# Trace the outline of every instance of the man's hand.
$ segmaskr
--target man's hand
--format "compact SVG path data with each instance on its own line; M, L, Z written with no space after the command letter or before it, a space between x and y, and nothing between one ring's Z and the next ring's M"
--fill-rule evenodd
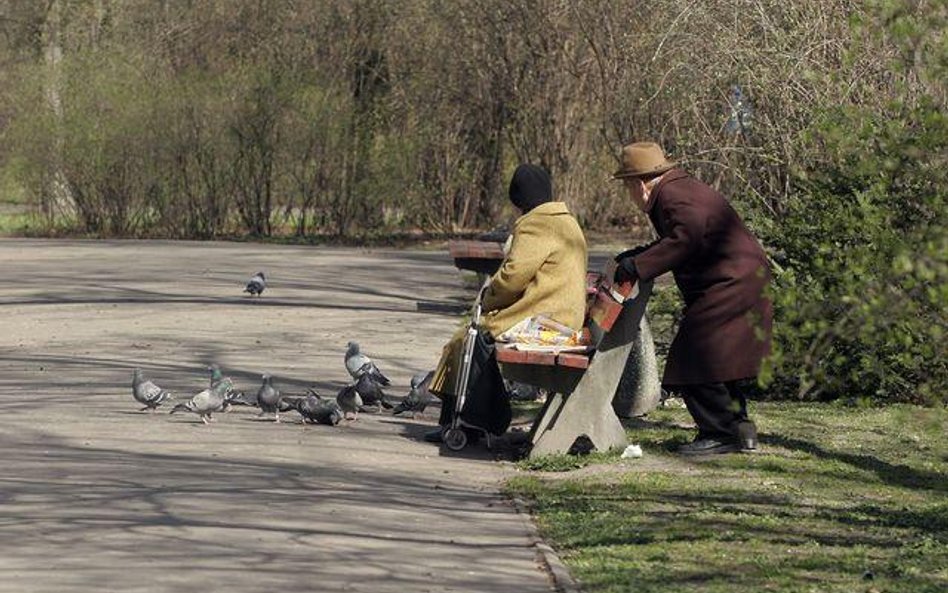
M621 259L617 259L617 266L615 271L613 280L615 284L633 283L637 280L638 276L634 263L634 259L630 257Z
M613 258L617 262L626 259L631 258L640 254L655 245L658 241L652 241L652 242L634 247L618 254Z

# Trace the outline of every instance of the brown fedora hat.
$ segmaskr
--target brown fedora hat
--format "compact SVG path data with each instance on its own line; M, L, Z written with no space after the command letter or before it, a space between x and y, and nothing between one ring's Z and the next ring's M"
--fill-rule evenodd
M621 160L622 164L621 168L613 174L613 179L620 179L630 177L638 177L653 174L659 174L674 168L678 164L667 159L661 146L653 142L636 142L623 147Z

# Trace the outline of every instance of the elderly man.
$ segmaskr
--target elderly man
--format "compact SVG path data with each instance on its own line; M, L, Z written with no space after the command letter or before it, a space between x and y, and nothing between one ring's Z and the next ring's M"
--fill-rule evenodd
M676 167L657 143L639 142L623 147L621 167L613 177L623 182L633 203L647 215L660 238L646 247L619 254L617 275L648 280L671 271L685 303L684 316L670 349L663 378L665 388L681 393L699 431L694 441L679 448L682 454L698 455L756 449L756 427L747 417L746 400L739 381L757 377L763 359L770 351L773 306L764 293L771 274L761 246L722 194Z

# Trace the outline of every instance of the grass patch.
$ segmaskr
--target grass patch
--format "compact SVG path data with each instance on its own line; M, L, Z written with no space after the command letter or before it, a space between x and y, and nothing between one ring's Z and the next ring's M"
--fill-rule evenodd
M554 454L522 459L516 465L521 469L530 471L551 472L564 472L582 468L591 465L613 462L619 459L620 452L611 451L609 452L594 452L583 455Z
M512 400L511 405L512 413L514 422L531 422L543 407L543 403L539 401L521 400Z
M35 215L24 212L5 212L0 208L0 236L13 236L28 235L40 227Z
M584 473L582 478L535 472L511 480L508 492L529 501L540 529L588 592L729 592L737 591L825 592L948 591L948 449L944 441L948 411L901 406L880 409L860 409L834 404L759 403L751 410L760 427L761 453L688 460L670 451L693 436L684 409L659 410L630 432L631 441L643 445L644 458L620 463L615 456L591 457L588 463L605 463L611 471ZM569 471L569 460L551 459L520 467L525 470Z
M29 210L26 193L22 187L16 183L13 176L9 170L0 168L0 236L10 236L27 233L38 226L38 222Z

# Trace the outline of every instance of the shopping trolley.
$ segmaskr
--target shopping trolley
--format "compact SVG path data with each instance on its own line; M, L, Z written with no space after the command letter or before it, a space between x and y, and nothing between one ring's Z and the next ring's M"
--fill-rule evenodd
M478 349L478 342L485 339L478 327L481 319L482 307L481 303L486 287L480 291L473 308L472 316L465 335L460 353L459 368L455 385L455 399L450 422L445 428L442 435L445 446L452 451L460 451L466 446L472 433L485 435L489 449L492 437L505 433L510 421L509 399L491 350L487 348ZM478 372L474 382L481 382L481 385L472 385L472 370L476 365ZM485 390L496 400L488 401L483 399ZM496 373L496 377L492 377L487 373ZM485 350L492 354L485 356ZM484 409L489 410L489 414L484 413ZM480 398L484 401L475 401Z

